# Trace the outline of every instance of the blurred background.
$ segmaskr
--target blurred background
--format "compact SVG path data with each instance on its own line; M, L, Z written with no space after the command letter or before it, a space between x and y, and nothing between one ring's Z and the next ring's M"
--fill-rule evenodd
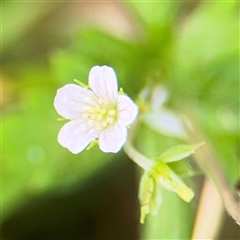
M199 138L206 143L217 158L218 164L222 167L230 184L234 189L239 177L239 3L235 1L193 1L163 2L87 1L69 2L59 1L13 2L1 1L2 24L1 73L2 102L1 137L2 152L1 219L2 239L191 239L204 178L204 174L184 178L197 194L191 204L186 203L173 193L163 191L163 203L157 217L148 216L145 224L140 226L139 219L138 184L141 171L122 151L117 154L104 154L97 147L77 155L71 154L57 143L57 134L64 122L57 121L58 116L53 106L53 101L58 88L77 79L87 83L89 70L95 65L108 65L114 68L118 77L119 84L130 97L136 100L139 93L146 85L160 84L168 89L169 97L165 107L176 113L183 114L194 121L192 126ZM136 147L148 156L158 156L169 147L184 141L159 131L143 123L137 137ZM218 217L211 216L213 224L217 222L217 239L239 239L239 228L225 212ZM202 232L203 236L207 236L208 232Z

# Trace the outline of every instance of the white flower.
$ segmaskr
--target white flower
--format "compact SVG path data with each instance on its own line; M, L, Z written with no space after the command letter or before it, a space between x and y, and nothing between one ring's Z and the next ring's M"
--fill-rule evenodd
M146 114L143 118L144 122L152 129L160 133L171 137L176 137L182 139L186 139L187 135L185 131L183 122L177 114L170 110L166 109L164 105L165 103L168 99L168 90L163 86L158 85L151 91L150 87L145 87L142 91L140 95L140 98L146 103L147 99L151 99L150 104L151 107L153 111L150 113Z
M58 135L58 142L64 147L73 153L76 154L84 150L93 140L98 139L100 149L104 152L118 152L126 141L127 135L127 126L131 124L135 119L138 113L138 108L129 97L118 93L117 79L114 71L112 68L105 66L95 66L90 70L89 77L89 84L90 90L74 84L68 84L58 90L54 101L54 105L58 113L63 117L71 120L62 127Z

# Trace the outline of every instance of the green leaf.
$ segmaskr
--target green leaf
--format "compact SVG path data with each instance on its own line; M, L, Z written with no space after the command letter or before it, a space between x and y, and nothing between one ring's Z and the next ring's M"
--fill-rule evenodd
M194 153L197 148L201 147L204 143L204 142L201 143L193 145L179 145L171 148L162 154L156 161L161 161L166 163L178 161L189 156L190 155Z

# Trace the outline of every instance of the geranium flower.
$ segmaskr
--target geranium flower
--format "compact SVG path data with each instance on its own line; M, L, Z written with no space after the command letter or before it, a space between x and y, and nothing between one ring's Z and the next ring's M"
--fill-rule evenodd
M118 152L126 141L127 135L127 126L131 124L135 119L138 113L138 108L134 102L127 96L118 92L117 78L113 69L106 66L95 66L90 71L88 80L90 89L84 88L74 84L68 84L58 90L54 102L54 106L57 112L63 117L69 120L61 129L58 135L58 142L64 147L73 153L76 154L84 150L90 143L96 139L98 139L100 149L104 152Z

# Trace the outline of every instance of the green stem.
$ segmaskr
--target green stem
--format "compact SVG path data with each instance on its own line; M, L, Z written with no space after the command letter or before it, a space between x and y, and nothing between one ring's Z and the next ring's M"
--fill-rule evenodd
M125 152L131 160L146 171L149 171L153 166L153 162L148 158L147 157L136 150L133 145L133 141L134 133L137 127L138 121L140 120L137 120L131 127L129 131L128 139L125 145L124 146L124 150Z

